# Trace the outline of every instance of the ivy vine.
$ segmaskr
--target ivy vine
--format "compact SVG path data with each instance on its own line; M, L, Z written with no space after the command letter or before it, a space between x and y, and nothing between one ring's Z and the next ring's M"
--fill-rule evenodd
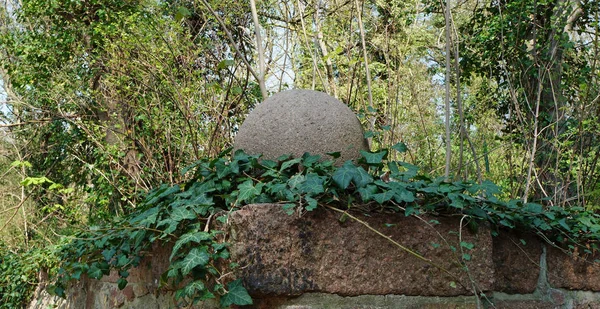
M191 176L188 182L175 186L163 185L147 193L136 212L105 227L93 227L79 234L60 251L63 262L50 292L64 297L68 281L80 279L83 274L98 279L114 270L120 275L118 286L122 289L126 286L130 268L140 265L143 254L155 243L170 242L174 244L170 257L170 266L161 279L161 284L178 287L174 295L181 303L191 303L217 297L222 306L251 304L252 300L239 280L232 281L224 274L224 270L235 268L235 264L228 264L229 252L221 230L211 228L213 220L225 222L229 212L247 204L258 203L279 203L287 213L312 211L324 205L342 210L401 212L407 216L426 214L460 214L468 217L473 228L483 221L490 222L495 235L502 229L526 229L534 231L557 245L570 247L581 246L583 251L590 254L597 250L600 237L600 216L582 208L546 207L539 203L524 203L520 200L503 200L499 198L501 189L491 182L447 181L443 178L430 176L420 172L418 167L404 162L386 160L390 151L406 151L406 146L400 143L391 148L377 152L363 152L357 164L349 160L337 168L333 161L340 153L330 153L328 159L306 153L301 159L283 156L275 160L262 159L257 155L249 155L240 150L231 155L226 151L216 158L200 160L182 172Z

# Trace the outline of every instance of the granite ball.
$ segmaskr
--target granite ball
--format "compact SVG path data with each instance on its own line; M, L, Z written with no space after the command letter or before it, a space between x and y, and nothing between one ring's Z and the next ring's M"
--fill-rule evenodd
M339 152L340 156L335 162L338 166L349 160L356 160L361 156L360 151L369 149L361 124L354 113L344 104L335 98L325 93L311 90L288 90L273 95L257 106L248 116L241 126L235 138L234 150L242 149L249 154L262 154L264 159L276 159L283 155L291 155L295 157L300 157L306 152L329 159L328 152Z

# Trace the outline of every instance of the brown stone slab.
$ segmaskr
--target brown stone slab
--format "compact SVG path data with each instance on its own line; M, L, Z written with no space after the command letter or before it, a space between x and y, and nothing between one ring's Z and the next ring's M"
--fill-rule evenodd
M492 260L492 240L487 228L481 227L478 234L471 234L466 227L462 229L462 241L475 245L472 250L464 248L464 252L470 255L470 261L462 261L459 243L459 233L460 217L448 218L426 218L425 222L434 219L441 223L433 226L416 218L397 214L374 214L359 217L373 227L402 245L416 252L452 273L454 277L404 251L359 223L349 218L342 224L339 213L322 209L307 213L302 217L286 215L280 205L264 204L247 206L230 215L232 242L232 257L241 267L238 277L243 279L245 287L254 295L298 295L308 292L334 293L340 295L427 295L445 296L470 295L472 285L468 275L481 291L487 291L492 288L494 279L494 268ZM464 270L466 265L470 275Z
M493 258L495 269L495 283L494 287L495 291L510 294L522 294L533 293L536 289L540 271L540 257L542 253L542 246L539 239L535 235L515 232L501 231L499 235L493 238Z
M580 255L576 251L572 256L559 249L553 247L548 249L547 257L548 271L548 279L551 286L557 288L562 288L570 290L600 291L600 264L593 261L600 258L600 254L590 255Z

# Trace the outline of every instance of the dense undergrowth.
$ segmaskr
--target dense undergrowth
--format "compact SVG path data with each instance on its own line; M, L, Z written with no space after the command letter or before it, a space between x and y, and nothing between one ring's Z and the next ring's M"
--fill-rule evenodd
M57 266L57 258L54 254L54 250L50 248L40 249L32 249L22 252L9 250L0 242L0 309L6 309L23 308L30 302L33 292L37 286L40 269L44 269L54 271Z
M240 150L230 157L226 151L217 158L200 160L183 172L193 175L188 182L173 186L162 185L148 193L136 212L117 221L109 226L96 226L78 234L56 253L62 264L54 276L54 281L50 288L51 293L64 297L67 284L72 280L79 280L83 274L98 279L115 269L121 275L118 284L121 289L126 286L130 268L138 266L144 253L155 243L173 242L170 267L161 278L161 286L177 289L175 295L181 305L211 298L218 298L222 306L251 304L252 300L240 281L224 275L237 266L226 262L229 256L228 247L220 230L211 228L213 221L225 222L229 212L249 203L279 203L288 213L312 211L324 205L351 212L400 212L407 216L426 214L436 215L459 214L466 216L472 229L483 221L491 223L493 234L503 229L525 229L539 234L556 245L572 249L579 246L582 252L590 254L597 250L600 237L600 216L578 207L566 208L544 206L540 203L524 203L520 200L505 201L499 198L501 189L487 180L481 183L457 181L453 182L420 173L418 167L407 163L387 160L388 151L404 151L404 144L398 144L390 149L373 153L363 152L358 165L349 161L338 167L334 166L333 161L307 154L300 158L281 157L277 160L260 160L258 156L248 155ZM336 158L340 154L332 153L331 157Z

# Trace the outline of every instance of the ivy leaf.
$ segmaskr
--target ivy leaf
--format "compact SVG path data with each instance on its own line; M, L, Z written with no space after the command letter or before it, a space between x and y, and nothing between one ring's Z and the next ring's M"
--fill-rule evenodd
M300 185L305 181L305 176L301 174L297 174L299 175L295 175L288 180L287 183L288 184L290 188L294 189L301 186Z
M484 180L480 185L483 191L489 195L496 195L501 193L501 190L499 186L489 180Z
M312 173L305 175L305 181L299 185L298 188L307 194L313 195L313 196L324 192L324 184L326 177L322 176Z
M276 161L264 159L264 160L261 161L261 165L267 169L274 169L279 164Z
M365 169L361 167L357 167L356 169L356 173L353 175L352 180L356 186L357 188L361 188L367 185L368 184L373 182L373 180L372 176L368 174L368 173Z
M181 271L184 276L190 273L193 268L197 266L203 266L207 264L210 259L210 257L206 246L198 248L193 248L188 254L182 262Z
M415 201L415 197L413 193L407 189L405 184L396 182L390 182L389 185L392 190L394 194L394 200L399 203L404 203L402 202L411 203Z
M339 152L327 152L326 154L330 156L334 159L336 159L340 157L341 155L341 153Z
M282 205L283 210L285 211L287 215L291 215L293 214L295 210L296 204L289 203Z
M238 186L239 193L238 196L238 202L242 203L240 202L248 201L257 196L261 193L262 189L262 185L260 185L254 186L252 180L246 180L246 181Z
M474 248L474 244L472 243L467 242L463 241L461 243L460 241L460 246L469 250L472 250Z
M317 200L308 196L306 196L305 199L308 204L305 208L307 211L311 211L317 208L318 205Z
M116 252L116 249L114 248L109 249L111 250L107 249L103 250L102 253L103 258L104 256L105 261L109 262L112 258Z
M570 231L571 229L567 223L566 224L566 219L564 218L558 221L558 222L565 230Z
M406 189L399 191L395 191L394 200L399 203L405 202L406 203L410 203L414 202L416 198L415 197L414 193Z
M419 167L408 163L402 162L398 163L407 170L402 173L403 174L400 180L407 182L418 174L419 168Z
M281 172L288 169L294 165L300 163L302 159L303 158L294 158L294 159L287 161L283 162L281 166L280 171Z
M205 232L190 232L181 236L175 244L172 250L171 257L170 255L170 259L171 261L173 257L183 245L184 245L191 242L200 243L203 241L209 240L211 239L211 235L209 233Z
M220 179L224 178L231 173L231 167L225 164L226 163L222 160L220 160L215 163L215 168L217 173L217 177Z
M159 207L153 207L149 209L148 209L135 217L129 221L130 223L134 224L139 223L140 225L147 226L155 223L157 218L157 215L159 211Z
M199 280L196 280L186 285L183 289L183 293L188 297L190 297L196 294L205 290L205 286L203 282Z
M384 204L383 203L388 201L394 197L394 191L391 190L387 190L382 193L374 194L373 197L376 202L380 204Z
M125 265L129 263L130 261L130 260L127 255L124 254L120 254L117 260L117 266L120 267Z
M177 261L174 263L172 263L167 272L167 278L172 278L178 276L180 272L182 261Z
M524 205L525 207L525 211L534 214L538 214L542 213L543 209L542 205L535 203L528 203Z
M361 196L363 202L365 202L369 201L373 199L373 195L378 191L378 187L374 185L368 185L365 187L361 187L363 188L358 189L358 191Z
M319 155L310 155L307 151L302 157L302 165L306 167L311 167L321 159L321 156Z
M127 280L123 278L119 278L117 282L119 290L123 290L126 286L128 282Z
M347 188L357 172L357 167L353 165L352 161L347 161L333 173L332 178L335 183L342 189L346 189Z
M462 197L461 194L453 193L449 193L448 196L451 202L450 201L450 206L461 209L466 205L466 203Z
M390 174L391 178L399 178L400 176L400 171L398 165L398 163L394 161L391 161L387 163L388 169L390 170Z
M467 210L466 213L473 216L484 219L489 219L490 217L486 211L480 207L478 206L476 206L472 208Z
M393 149L401 153L403 153L407 151L407 147L403 142L399 142L391 147Z
M176 185L169 187L166 185L161 185L158 189L147 196L146 199L145 203L148 205L155 205L162 200L180 191L180 186Z
M99 280L100 279L103 277L103 273L101 269L97 266L97 263L94 263L90 268L88 271L88 276L91 278Z
M413 206L406 206L406 209L404 209L404 216L409 217L407 216L417 215L421 214L421 213L417 207Z
M382 164L383 160L387 157L388 151L384 149L385 150L383 150L379 152L373 153L362 150L360 152L363 157L368 165L373 165L377 166Z
M201 194L196 194L188 201L187 205L213 205L213 202L212 197L207 197L205 193L199 193Z
M194 211L185 207L178 207L173 210L170 216L171 220L178 223L179 222L186 219L190 220L196 218L196 215Z
M253 303L251 298L246 289L243 287L241 279L236 280L231 282L227 284L228 293L222 296L220 300L221 307L227 307L233 305L241 305L239 306L248 305L252 305Z

